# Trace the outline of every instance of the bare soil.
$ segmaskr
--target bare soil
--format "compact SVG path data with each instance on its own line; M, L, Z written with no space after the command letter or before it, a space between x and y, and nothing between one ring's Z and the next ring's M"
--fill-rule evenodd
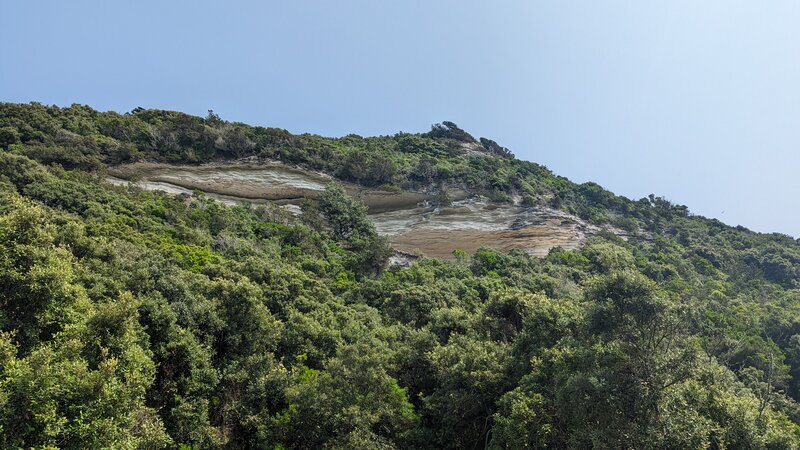
M454 250L460 249L472 254L481 247L489 247L506 251L513 249L522 249L536 256L546 256L553 247L561 247L567 249L575 249L580 248L587 236L579 231L571 227L556 227L545 225L535 225L517 230L439 230L435 229L417 230L391 237L391 244L397 250L402 252L452 260Z

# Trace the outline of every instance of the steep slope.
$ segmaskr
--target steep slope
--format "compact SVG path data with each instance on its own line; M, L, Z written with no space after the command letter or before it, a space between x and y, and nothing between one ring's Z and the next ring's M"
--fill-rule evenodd
M634 234L609 225L595 226L573 215L544 206L525 206L508 202L494 202L466 188L459 191L456 199L451 195L446 202L422 191L384 190L343 183L347 193L365 203L379 233L390 236L393 247L399 251L409 254L450 259L456 249L472 253L483 246L507 250L522 249L542 257L554 247L577 249L590 236L604 229L626 238ZM260 204L271 201L286 206L288 211L300 214L299 206L307 199L316 199L335 178L273 161L259 161L251 157L248 161L208 164L199 166L138 163L109 167L109 183L185 195L198 191L221 202L232 205L241 202ZM647 234L639 230L638 236Z
M1 104L0 117L0 448L149 448L185 445L207 448L800 448L800 245L788 236L759 234L700 217L655 196L632 202L592 184L576 185L535 164L512 159L508 151L488 139L476 140L450 122L432 128L430 133L332 139L225 122L211 113L206 119L168 111L139 110L123 115L83 107ZM254 155L261 171L266 160L342 181L340 185L295 185L317 200L304 204L299 217L271 201L226 204L203 195L177 195L108 184L123 163L177 164L181 175L206 170L200 163L224 164ZM416 242L452 241L454 225L470 221L475 212L481 219L456 246L452 261L422 258L410 267L385 267L391 252L379 229L417 229ZM436 212L402 208L372 214L352 196L363 190L422 194ZM536 251L536 226L585 235L575 247ZM531 242L533 252L482 247L487 233L511 233L507 242ZM144 182L186 184L186 175Z

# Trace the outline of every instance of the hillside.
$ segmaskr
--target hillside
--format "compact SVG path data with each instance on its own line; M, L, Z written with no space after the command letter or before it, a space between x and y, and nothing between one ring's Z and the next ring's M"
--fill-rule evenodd
M430 132L388 136L328 138L227 122L211 112L204 118L168 111L140 109L122 115L77 105L68 108L2 103L0 115L0 448L156 448L185 446L211 448L800 448L800 243L785 235L756 233L690 214L688 208L653 195L637 201L618 196L593 183L575 184L534 163L519 160L492 139L474 137L451 122L434 125ZM414 256L413 264L396 264L395 249Z

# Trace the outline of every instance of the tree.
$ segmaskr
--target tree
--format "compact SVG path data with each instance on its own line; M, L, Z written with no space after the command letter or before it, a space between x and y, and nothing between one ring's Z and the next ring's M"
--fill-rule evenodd
M455 123L448 121L442 121L444 122L432 125L431 130L427 135L432 138L445 139L450 139L461 142L469 143L476 142L474 138L470 134L458 127Z
M513 153L507 148L501 146L496 142L490 139L485 138L481 137L480 140L481 145L488 151L493 154L506 158L513 159L514 157Z
M323 370L315 370L302 365L295 366L293 373L295 381L287 390L286 394L289 405L287 409L277 414L272 420L276 439L288 448L308 449L319 448L359 448L349 446L357 443L365 448L392 448L408 439L407 434L418 419L413 407L409 402L407 392L385 370L387 351L359 345L341 347L338 357L330 359Z
M318 208L330 227L333 238L339 240L346 240L357 235L364 236L376 233L374 227L366 216L367 209L364 204L355 200L347 194L341 185L333 183L328 185L319 198Z
M215 148L225 156L239 158L252 152L255 147L255 143L250 138L247 134L247 130L240 126L233 124L218 125L220 131L214 142Z
M478 340L464 336L453 336L448 344L432 350L429 355L437 383L437 388L429 395L424 398L425 408L432 420L438 446L446 448L471 448L482 447L492 426L492 418L495 411L494 403L509 387L509 379L506 372L509 361L509 346L498 342Z
M7 127L0 127L0 149L8 149L10 145L16 144L20 142L20 135L18 131L15 127L5 126Z

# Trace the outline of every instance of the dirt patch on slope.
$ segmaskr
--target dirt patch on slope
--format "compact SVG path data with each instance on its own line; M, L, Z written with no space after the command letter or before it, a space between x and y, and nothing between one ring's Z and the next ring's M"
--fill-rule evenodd
M522 249L535 256L546 256L553 247L561 247L565 249L577 249L581 247L587 236L574 228L564 227L537 226L535 225L517 230L499 230L495 231L477 230L417 230L391 237L392 246L399 251L414 254L421 254L429 257L447 259L454 259L452 253L456 249L460 249L472 254L481 247L489 247L505 251L513 249Z

